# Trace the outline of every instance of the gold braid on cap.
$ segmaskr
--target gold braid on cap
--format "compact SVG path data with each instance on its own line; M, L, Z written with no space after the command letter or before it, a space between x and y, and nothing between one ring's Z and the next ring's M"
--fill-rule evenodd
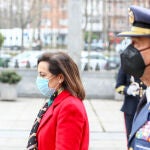
M132 24L133 24L134 20L135 20L133 12L129 7L128 11L129 19L129 23Z

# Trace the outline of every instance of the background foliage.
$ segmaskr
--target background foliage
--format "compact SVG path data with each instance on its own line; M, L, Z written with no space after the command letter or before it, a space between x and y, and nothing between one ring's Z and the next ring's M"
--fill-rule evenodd
M0 74L0 82L5 83L14 84L18 83L21 79L21 76L16 73L15 71L9 71L11 70L7 71L2 71Z

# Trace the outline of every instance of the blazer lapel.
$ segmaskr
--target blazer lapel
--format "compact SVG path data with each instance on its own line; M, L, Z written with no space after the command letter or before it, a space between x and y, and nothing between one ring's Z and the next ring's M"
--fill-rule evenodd
M67 97L70 95L71 95L68 91L64 91L58 95L55 99L52 105L48 108L46 112L42 118L42 119L38 128L38 132L44 124L52 117L53 113L55 107L60 103Z
M131 135L130 133L129 142L131 140L139 128L143 125L144 125L144 124L147 120L148 115L147 111L150 111L148 110L149 108L149 104L146 104L145 108L144 106L143 108L140 113L139 113L137 118L135 118L133 123L132 130ZM142 117L139 117L140 116Z

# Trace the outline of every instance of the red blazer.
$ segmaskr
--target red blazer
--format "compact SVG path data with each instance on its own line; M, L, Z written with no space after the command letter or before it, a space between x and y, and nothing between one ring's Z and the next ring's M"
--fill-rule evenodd
M67 91L64 91L58 95L51 106L48 109L44 115L40 123L37 133L38 146L38 150L88 150L89 140L89 127L88 120L85 108L81 100L73 96Z

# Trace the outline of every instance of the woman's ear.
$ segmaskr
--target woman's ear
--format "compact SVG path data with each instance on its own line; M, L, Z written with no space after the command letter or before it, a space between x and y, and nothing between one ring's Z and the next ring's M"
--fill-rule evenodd
M62 83L64 80L64 75L63 74L59 74L58 79L59 83Z

